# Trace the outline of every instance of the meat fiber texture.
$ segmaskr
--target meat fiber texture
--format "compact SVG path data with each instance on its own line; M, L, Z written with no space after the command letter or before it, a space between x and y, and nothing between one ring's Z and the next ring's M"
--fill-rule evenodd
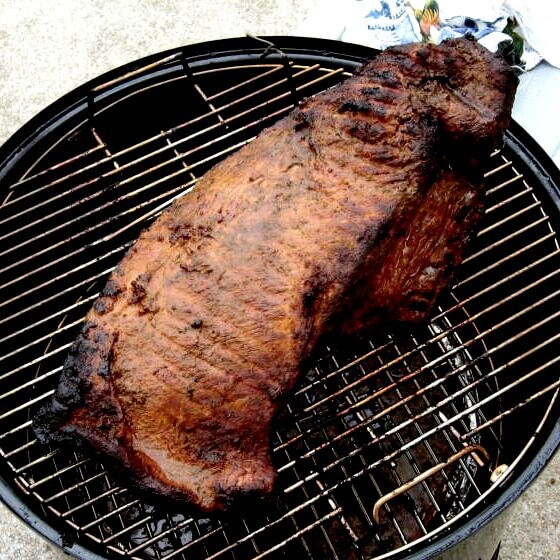
M304 364L325 334L349 335L387 321L414 322L428 318L439 292L448 285L482 213L482 187L472 167L480 155L499 143L508 123L517 80L504 62L469 39L458 39L438 46L418 44L387 49L341 85L309 99L242 149L209 171L192 191L163 213L137 240L110 277L69 354L52 401L40 411L33 425L40 441L82 441L117 464L141 488L195 505L206 512L225 509L240 498L271 493L276 479L271 457L271 424L284 396L295 386Z

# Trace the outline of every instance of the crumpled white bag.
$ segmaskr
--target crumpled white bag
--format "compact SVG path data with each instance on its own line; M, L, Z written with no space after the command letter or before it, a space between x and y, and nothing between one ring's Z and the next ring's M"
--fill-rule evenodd
M364 44L381 50L393 45L410 43L420 41L421 37L420 29L412 11L404 0L363 0L359 1L348 2L342 39L348 42Z
M420 30L411 9L404 0L319 0L298 31L299 35L341 40L364 45L379 49L383 49L389 46L414 42L421 40Z
M556 0L552 2L546 2L539 0L503 0L505 12L516 19L522 35L528 44L544 59L555 67L560 68L560 2Z

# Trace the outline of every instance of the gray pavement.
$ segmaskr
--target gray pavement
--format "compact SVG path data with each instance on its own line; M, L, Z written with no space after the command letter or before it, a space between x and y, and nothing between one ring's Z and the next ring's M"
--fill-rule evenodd
M0 144L40 110L73 88L105 71L140 57L185 44L252 33L256 35L294 34L316 0L283 0L269 1L225 0L218 2L203 0L178 1L174 0L58 0L0 0ZM538 479L514 506L503 540L502 560L560 560L560 458L558 454ZM0 504L0 559L31 559L58 560L67 556L55 550L4 507Z

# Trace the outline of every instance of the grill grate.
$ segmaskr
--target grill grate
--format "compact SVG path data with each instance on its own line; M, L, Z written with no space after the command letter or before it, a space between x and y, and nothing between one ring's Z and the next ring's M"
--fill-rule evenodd
M55 126L10 163L2 178L0 220L0 448L2 475L40 516L87 547L105 556L143 559L335 558L382 558L395 555L459 522L498 490L495 475L505 463L511 469L525 457L535 431L557 403L560 324L560 251L556 211L530 168L518 156L511 141L490 157L486 174L488 207L483 228L451 292L444 296L430 324L326 347L276 420L272 454L279 473L278 493L258 512L239 517L198 517L149 503L116 480L113 471L91 456L39 444L30 429L32 413L52 394L66 354L85 315L111 271L143 227L174 200L189 191L210 166L252 139L258 131L289 111L302 98L332 86L351 73L359 61L261 50L252 56L188 57L183 51L77 93L72 112L59 116Z

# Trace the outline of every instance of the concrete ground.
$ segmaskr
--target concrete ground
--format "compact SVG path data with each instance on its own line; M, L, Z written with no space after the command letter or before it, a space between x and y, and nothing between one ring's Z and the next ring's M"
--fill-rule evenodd
M218 2L203 0L34 0L0 0L0 144L40 110L73 88L107 70L146 55L189 43L242 35L249 33L258 35L295 34L316 0L225 0ZM537 480L515 505L503 538L502 560L552 560L560 557L560 458L558 454ZM58 560L67 556L52 548L4 507L0 505L0 559L29 559ZM533 120L524 124L539 140L539 128Z

